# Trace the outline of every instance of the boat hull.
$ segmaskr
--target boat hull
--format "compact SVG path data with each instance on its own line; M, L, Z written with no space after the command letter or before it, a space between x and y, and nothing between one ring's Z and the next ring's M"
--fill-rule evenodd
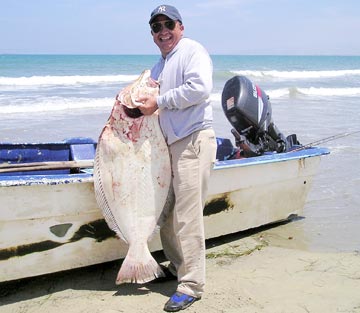
M108 228L95 199L92 170L88 169L76 174L0 176L0 281L6 281L39 275L91 265L124 258L128 247ZM268 155L252 158L216 162L212 172L209 187L209 193L204 211L206 239L213 238L284 220L293 215L301 215L313 178L316 172L322 155L329 153L326 149L312 148L301 151ZM162 249L159 235L155 235L149 244L150 250L154 252Z

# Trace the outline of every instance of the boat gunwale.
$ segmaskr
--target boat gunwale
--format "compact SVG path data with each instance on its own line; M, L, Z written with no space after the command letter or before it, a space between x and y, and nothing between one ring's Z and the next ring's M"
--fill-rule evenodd
M93 183L93 175L90 173L83 172L85 173L69 174L54 174L32 175L20 175L4 176L0 176L0 187L28 186L41 185L59 185L63 184L86 183Z
M274 163L307 158L325 155L330 153L329 149L321 147L312 147L296 151L291 151L284 153L274 153L266 154L261 156L248 158L227 160L223 161L218 161L215 163L214 170L219 170L229 168L250 166L262 164Z
M6 175L0 176L0 187L26 186L41 185L55 185L81 183L93 183L93 178L92 169L83 169L81 173L67 174L56 174L24 175ZM312 147L306 149L284 153L273 153L251 158L234 159L222 161L216 161L213 169L216 171L220 170L264 164L288 161L313 157L329 154L331 152L326 148Z

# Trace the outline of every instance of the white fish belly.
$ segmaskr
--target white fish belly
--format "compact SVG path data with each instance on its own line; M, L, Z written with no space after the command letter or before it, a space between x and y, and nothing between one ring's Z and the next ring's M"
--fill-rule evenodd
M98 203L109 226L121 238L129 244L129 250L118 276L117 283L126 282L146 282L162 274L157 264L148 251L147 242L159 227L159 220L168 199L171 181L171 168L168 148L160 128L157 114L133 119L126 117L119 102L117 109L118 120L110 119L99 138L94 169L95 192ZM148 266L154 269L145 269L145 273L139 273Z
M143 122L140 131L140 137L134 142L126 138L121 138L117 135L121 130L112 129L109 125L106 127L98 144L97 164L100 169L95 174L100 174L99 178L102 184L104 194L109 207L118 227L112 227L125 241L130 242L135 230L137 231L137 238L139 233L149 233L146 238L153 232L166 201L169 190L171 176L169 154L158 124L157 115L143 117ZM145 230L143 225L149 225ZM159 131L160 134L153 134Z

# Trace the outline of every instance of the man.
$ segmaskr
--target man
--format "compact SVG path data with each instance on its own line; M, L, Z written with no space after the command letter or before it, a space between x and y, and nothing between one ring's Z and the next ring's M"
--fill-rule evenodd
M160 82L160 95L156 97L142 96L137 100L143 104L139 108L143 114L151 114L159 109L159 115L160 125L168 145L171 160L175 201L174 207L160 232L164 252L170 263L168 270L178 277L178 286L176 291L165 305L164 310L171 312L182 310L201 298L205 283L205 241L203 219L203 212L210 173L215 160L216 150L216 140L212 125L212 109L209 99L212 88L212 62L206 50L198 43L188 38L183 37L184 27L180 13L175 7L168 5L159 5L151 14L149 23L154 42L160 49L161 57L157 64L152 68L152 77Z

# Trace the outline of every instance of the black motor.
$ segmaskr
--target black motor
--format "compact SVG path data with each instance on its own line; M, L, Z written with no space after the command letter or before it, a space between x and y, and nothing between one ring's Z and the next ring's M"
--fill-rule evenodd
M236 144L240 149L240 154L245 157L258 156L263 154L264 152L275 151L279 153L289 151L293 145L298 143L295 135L291 135L286 138L273 123L271 104L268 97L264 91L244 76L235 76L226 82L222 95L222 107L227 118L234 128L232 132L236 140Z

